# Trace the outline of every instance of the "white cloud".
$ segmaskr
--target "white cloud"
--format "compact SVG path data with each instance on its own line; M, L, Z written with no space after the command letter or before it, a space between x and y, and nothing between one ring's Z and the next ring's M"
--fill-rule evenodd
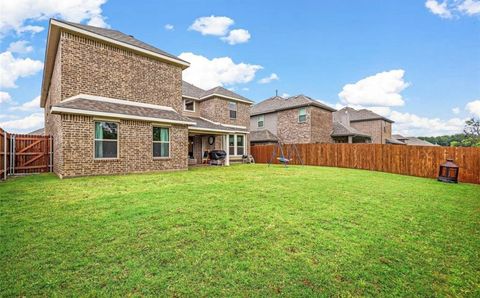
M178 57L191 63L190 67L183 71L183 79L193 84L205 89L209 89L218 86L239 84L242 83L247 83L253 80L257 71L263 68L259 65L243 63L236 63L229 57L222 57L210 59L209 58L189 52L179 54Z
M248 30L242 29L234 29L229 32L228 36L222 37L221 39L231 45L239 44L248 42L251 36Z
M251 90L247 87L245 87L241 89L243 90L241 91L247 91Z
M480 100L477 100L467 103L466 108L467 111L471 114L475 116L480 117Z
M339 95L341 102L347 105L395 106L400 106L404 105L404 101L400 93L410 85L404 81L403 77L405 72L401 69L378 73L363 79L353 84L349 84L345 85Z
M194 22L188 29L191 30L197 31L204 35L225 36L228 31L230 26L234 24L234 22L231 18L223 16L212 16L207 17L203 17L197 18Z
M38 96L36 97L30 101L23 103L22 105L16 106L11 107L10 110L15 111L27 111L32 112L36 110L40 110L40 96Z
M0 88L12 88L17 87L15 83L17 79L21 77L25 77L33 75L39 71L43 69L43 63L37 60L33 60L29 58L24 59L18 58L13 57L11 52L7 51L7 52L0 53Z
M44 27L40 26L26 25L28 26L23 26L18 29L17 28L17 33L31 32L33 34L41 32L44 30Z
M105 17L101 15L93 15L87 23L87 25L104 28L110 28L110 25L107 24L105 20Z
M393 128L397 133L408 136L435 136L453 134L461 133L464 127L465 119L453 118L446 120L442 120L438 118L433 118L423 117L409 113L404 113L393 111L388 117L394 121Z
M171 24L167 24L164 26L165 30L169 31L174 30L174 26Z
M25 40L21 40L14 42L10 43L9 48L8 46L7 51L9 51L13 53L22 53L22 54L31 52L33 51L33 47L29 45L29 42Z
M279 78L277 74L276 73L272 73L272 74L269 75L271 76L265 77L263 78L258 81L261 84L267 84L273 81L278 80L279 80Z
M458 115L460 112L460 108L459 107L456 107L452 108L452 110L453 114Z
M7 102L11 100L11 97L9 93L7 92L0 91L0 104Z
M465 0L465 1L461 3L458 7L459 10L464 13L468 15L473 15L480 14L480 1L472 0Z
M282 93L281 96L281 97L286 98L290 97L290 94L286 93Z
M428 0L425 2L425 6L434 14L439 16L443 18L451 18L453 14L449 11L447 0L442 3L440 3L435 0Z
M0 114L0 119L14 119L19 118L15 115L9 114Z
M18 33L28 31L38 32L39 26L34 26L24 25L29 21L35 21L46 20L51 17L58 17L69 21L78 22L89 20L89 24L95 25L106 26L105 19L102 13L101 7L107 0L70 0L66 1L50 0L2 0L0 3L0 10L2 13L0 20L0 35L5 35L12 29Z
M0 127L10 132L15 133L29 132L36 129L43 127L44 123L44 117L43 113L34 113L22 118L14 120L11 120L0 122Z

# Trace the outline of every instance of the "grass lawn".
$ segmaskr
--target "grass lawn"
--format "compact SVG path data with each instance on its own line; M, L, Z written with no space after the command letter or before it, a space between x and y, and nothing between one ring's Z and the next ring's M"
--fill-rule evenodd
M315 167L268 167L264 165L240 165L229 167L198 168L183 172L80 178L61 180L50 174L16 178L0 184L0 296L127 296L269 296L277 294L289 296L371 295L394 296L480 296L480 186L465 184L444 184L434 180L358 170Z

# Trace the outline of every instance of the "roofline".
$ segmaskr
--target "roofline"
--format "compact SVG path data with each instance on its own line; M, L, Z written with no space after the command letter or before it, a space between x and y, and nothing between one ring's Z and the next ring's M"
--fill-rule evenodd
M77 99L83 99L97 101L102 102L106 102L125 105L140 107L170 111L175 111L173 108L165 106L151 104L140 102L136 102L124 99L119 99L99 96L86 94L80 94L73 96L66 99L60 102L61 103L71 101Z
M254 103L253 101L236 98L220 94L216 93L214 93L206 96L200 97L199 100L204 100L208 99L212 97L219 97L231 100L240 102L247 103L251 105L255 104Z
M312 102L311 103L307 103L293 106L275 109L262 112L255 113L251 113L251 116L256 116L265 114L269 114L277 112L286 110L295 109L303 107L312 106L316 107L329 111L333 112L338 111L334 109L325 105L319 104Z
M247 129L247 127L243 126L233 125L225 124L218 122L216 122L206 118L199 116L201 117L197 117L205 121L212 123L216 125L221 125L226 127L242 129ZM193 118L195 118L194 116Z
M378 120L382 120L392 123L394 123L394 121L384 117L380 116L379 117L371 118L360 119L350 120L350 122L358 122L367 121Z
M183 60L179 58L175 59L175 58L148 50L144 48L110 38L103 35L92 32L63 22L55 19L51 19L51 25L55 25L74 32L83 34L84 35L112 43L129 49L134 50L141 52L145 54L151 55L164 60L182 65L186 68L190 66L190 63Z
M331 137L337 137L354 136L359 136L369 138L371 139L372 137L370 135L364 134L353 133L345 134L333 134L332 132Z
M237 133L248 134L251 132L245 131L240 131L224 130L218 129L204 128L192 126L189 126L188 129L189 131L198 132L211 132L230 133Z
M103 112L95 111L80 109L67 108L51 106L51 114L71 114L91 116L105 117L122 119L148 121L153 122L174 124L191 125L196 125L196 123L194 122L175 120L160 118L131 115L116 113Z
M46 95L47 95L53 70L58 48L58 38L54 47L53 61L49 64L47 60L50 46L52 29L63 29L77 33L92 38L132 50L172 63L179 65L183 70L189 67L191 64L180 59L175 59L171 57L164 55L136 46L123 42L74 26L55 19L50 19L44 61L44 67L42 80L41 99L40 106L45 107ZM47 71L49 75L47 79Z

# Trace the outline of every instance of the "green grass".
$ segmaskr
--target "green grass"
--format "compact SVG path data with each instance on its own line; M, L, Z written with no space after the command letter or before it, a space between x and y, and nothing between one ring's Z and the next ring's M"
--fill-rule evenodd
M12 179L0 185L0 296L159 296L269 296L273 295L298 296L436 296L480 296L480 186L465 184L444 184L434 180L357 170L314 167L268 167L264 165L240 165L229 167L199 168L183 172L80 178L60 180L52 175L38 175Z

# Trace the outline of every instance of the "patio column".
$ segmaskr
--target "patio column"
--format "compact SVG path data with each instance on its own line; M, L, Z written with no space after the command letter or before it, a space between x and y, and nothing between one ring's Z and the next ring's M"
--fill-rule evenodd
M223 135L224 143L224 149L226 153L225 164L225 166L229 166L230 164L229 148L228 139L228 133L227 135Z
M348 136L348 142L349 144L353 143L353 137L352 136Z

